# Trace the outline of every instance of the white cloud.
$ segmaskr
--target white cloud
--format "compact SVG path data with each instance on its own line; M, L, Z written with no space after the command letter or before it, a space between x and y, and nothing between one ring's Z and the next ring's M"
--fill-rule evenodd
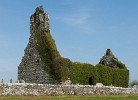
M66 13L62 13L55 17L52 18L55 20L57 20L62 22L63 23L67 24L71 26L73 26L77 28L81 28L79 29L84 30L87 32L92 31L92 29L90 25L90 18L92 17L91 14L91 10L84 8L80 8L82 9L76 9L75 11L75 9L71 12Z

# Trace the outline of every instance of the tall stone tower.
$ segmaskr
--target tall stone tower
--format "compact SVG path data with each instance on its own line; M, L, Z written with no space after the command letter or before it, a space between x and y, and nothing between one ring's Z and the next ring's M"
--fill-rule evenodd
M29 42L25 50L24 51L25 53L20 64L18 68L18 80L23 80L28 83L39 83L44 84L48 83L53 84L57 82L55 79L55 78L51 73L51 63L56 57L60 57L60 55L58 51L57 50L55 43L50 34L50 32L49 17L47 13L44 13L43 7L39 6L41 7L37 7L35 13L31 15L30 20L30 34Z

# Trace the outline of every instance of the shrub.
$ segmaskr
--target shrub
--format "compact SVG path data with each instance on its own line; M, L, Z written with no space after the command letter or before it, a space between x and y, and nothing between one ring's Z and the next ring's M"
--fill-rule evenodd
M130 86L133 87L134 85L138 85L138 81L134 80L135 81L130 82Z
M97 83L98 79L98 75L97 71L96 71L94 66L90 64L82 63L84 64L80 63L77 63L75 62L72 64L70 77L72 82L72 83L76 84L77 83L85 85L89 85L87 84L93 85Z
M101 65L103 64L100 64L96 65L96 68L99 75L99 82L104 84L105 85L111 85L112 83L113 86L128 87L129 75L129 71L127 69L113 68L107 66Z
M99 81L97 82L102 83L105 85L109 85L108 86L112 84L113 82L113 75L112 70L113 68L107 66L101 65L103 64L98 64L97 66L96 64L96 69L99 75L98 79L99 77Z
M69 59L60 57L55 58L52 62L52 66L51 70L52 68L51 72L59 82L63 82L69 78L70 76L70 68L72 65L71 61Z
M118 60L117 65L120 69L126 69L125 63L124 65L123 63L119 61Z

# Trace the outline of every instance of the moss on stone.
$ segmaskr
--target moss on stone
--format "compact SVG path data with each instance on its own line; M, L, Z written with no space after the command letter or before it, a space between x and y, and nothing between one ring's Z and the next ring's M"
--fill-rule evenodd
M38 51L42 61L43 61L45 65L44 66L44 70L48 71L49 73L50 71L51 63L56 57L60 57L60 55L56 47L55 42L52 37L50 33L50 32L49 28L48 30L42 30L41 28L41 24L38 24L36 28L36 42L37 40L36 45L36 47Z

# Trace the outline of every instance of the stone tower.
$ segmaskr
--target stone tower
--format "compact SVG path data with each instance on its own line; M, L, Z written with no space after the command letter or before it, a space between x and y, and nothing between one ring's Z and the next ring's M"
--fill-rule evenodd
M114 68L115 68L119 67L117 65L118 59L115 57L110 49L108 49L107 48L106 53L101 59L99 63L104 65L107 66Z
M30 20L30 34L29 42L25 50L24 51L25 53L20 64L18 68L18 80L23 80L27 83L37 83L46 84L46 83L50 84L54 84L58 81L56 81L54 76L50 73L51 63L53 59L60 56L59 52L57 50L55 43L50 34L50 32L49 17L47 13L44 13L43 7L39 6L41 7L37 7L35 13L31 15Z
M100 60L99 64L104 64L102 65L108 66L114 68L125 68L126 70L126 68L125 64L124 64L115 57L111 50L112 49L107 49L105 54Z

